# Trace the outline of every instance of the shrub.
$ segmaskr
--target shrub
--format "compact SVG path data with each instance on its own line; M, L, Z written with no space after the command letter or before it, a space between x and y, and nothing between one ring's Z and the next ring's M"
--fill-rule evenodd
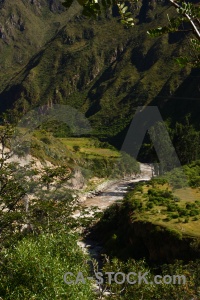
M167 205L167 210L170 212L176 212L178 208L176 204L172 203Z
M188 216L190 212L189 211L189 210L182 208L178 208L179 215L182 216Z
M173 218L170 216L169 216L165 218L164 221L169 221Z
M155 205L151 202L149 202L148 201L147 206L148 209L152 209L154 206Z
M181 240L182 238L182 233L174 229L168 229L167 231L169 232L171 236L177 239Z
M74 151L76 152L80 151L80 146L76 145L74 145L73 148Z
M174 219L175 219L179 217L179 214L175 213L174 213L170 216Z
M186 205L186 209L192 209L195 208L193 209L197 208L197 207L196 203L187 202Z
M143 188L142 185L137 185L134 187L134 191L137 192L141 192L142 193L143 192Z
M153 183L163 185L169 182L167 181L169 180L162 178L153 178L150 182L151 184L155 184Z
M168 190L164 190L166 191L161 191L161 193L160 193L162 197L167 198L171 198L172 196L172 192Z
M50 145L51 143L50 139L47 137L44 137L40 138L41 141L46 144Z
M142 208L142 201L139 199L135 199L133 200L132 201L132 210L138 210L136 209L141 210Z
M36 238L25 238L21 241L12 249L6 249L2 255L2 260L0 276L0 293L4 300L24 300L33 299L37 300L56 299L69 299L73 300L78 299L94 299L90 288L90 284L87 280L85 284L76 284L68 285L64 283L63 277L66 272L72 272L74 275L81 271L84 275L84 279L89 275L88 266L84 262L86 258L82 251L77 245L77 239L74 234L65 234L59 233L58 235L48 234L44 234L40 235Z
M151 196L159 196L159 190L155 189L156 188L152 188L148 190L148 195Z
M199 210L197 209L192 209L190 212L190 216L195 216L199 214Z

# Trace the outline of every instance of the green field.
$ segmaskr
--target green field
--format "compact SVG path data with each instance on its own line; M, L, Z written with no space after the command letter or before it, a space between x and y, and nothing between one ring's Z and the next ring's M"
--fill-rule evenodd
M65 157L66 158L97 158L101 159L106 158L116 158L120 157L120 153L109 145L101 142L98 139L81 137L57 138L50 133L43 130L37 130L30 132L24 128L20 128L18 136L22 148L28 147L28 149L32 155L43 160L48 160L52 161L57 159L58 157L61 158Z
M78 138L59 138L59 142L60 141L65 145L68 150L75 152L81 156L86 155L90 158L95 158L93 157L100 158L106 158L104 157L111 158L118 158L121 154L117 151L112 149L106 148L101 147L101 143L97 140L90 138L80 138L76 137ZM77 145L79 147L78 151L74 150Z
M174 229L178 231L182 234L192 236L200 236L200 188L191 188L189 187L172 190L171 186L168 184L161 185L157 184L157 185L146 184L134 190L128 194L126 198L132 205L132 216L133 220L142 220L152 222L153 224L160 225L166 227L170 229Z

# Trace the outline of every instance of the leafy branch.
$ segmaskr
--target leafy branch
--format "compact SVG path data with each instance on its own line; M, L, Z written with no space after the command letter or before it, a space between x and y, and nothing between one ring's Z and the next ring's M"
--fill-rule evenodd
M155 37L160 36L164 34L184 31L185 32L192 31L195 37L190 40L191 44L191 48L197 53L194 58L182 57L177 58L176 60L180 66L185 66L186 64L190 64L194 67L199 67L200 65L200 11L200 7L198 4L197 6L189 2L184 2L172 0L168 1L175 7L178 14L176 18L168 18L169 21L169 25L163 27L159 26L158 28L152 29L147 32L150 36ZM189 23L191 28L189 29L184 26Z
M134 21L132 17L131 18L132 13L128 11L128 6L126 6L124 1L108 0L77 0L79 4L83 7L82 14L87 17L91 18L92 17L96 18L103 13L105 13L107 9L111 7L116 6L118 7L118 12L120 16L120 19L121 23L128 27L134 26ZM64 7L68 9L72 4L74 0L66 0L62 3ZM133 0L133 2L137 2L139 0Z

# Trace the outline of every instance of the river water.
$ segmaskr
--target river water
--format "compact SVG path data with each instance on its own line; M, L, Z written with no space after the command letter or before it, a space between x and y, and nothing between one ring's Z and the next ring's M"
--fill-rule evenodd
M82 204L87 207L96 206L101 210L105 209L106 208L115 202L123 199L129 188L131 186L136 182L142 181L146 181L150 179L152 175L152 170L151 165L147 164L142 164L141 162L140 167L141 172L139 176L135 177L134 176L125 178L113 183L102 191L98 196L95 196L91 198L87 198Z
M98 195L86 198L82 203L82 205L90 209L92 206L96 206L102 211L114 203L123 199L123 198L128 191L130 187L134 185L134 183L142 181L147 181L151 179L152 175L152 165L140 163L140 168L141 172L139 176L134 177L134 176L126 178L116 181L111 181L109 185L98 194ZM78 244L85 253L89 253L90 257L94 259L98 262L99 268L100 270L102 265L101 253L103 248L95 241L91 239L86 239L79 241ZM99 293L99 286L94 284L94 290ZM74 216L77 218L80 214L78 211Z
M141 163L140 168L141 172L139 176L126 178L114 182L112 181L109 186L108 186L97 196L86 198L86 200L82 202L82 205L89 208L93 206L97 206L101 211L105 209L115 202L118 201L122 200L125 195L128 191L128 188L136 182L143 181L147 181L151 179L152 175L152 170L151 165ZM96 242L92 240L88 239L84 239L86 240L80 241L78 242L79 246L85 251L89 252L90 256L100 262L100 253L102 249L101 245L96 244ZM73 216L77 217L81 214L78 212Z

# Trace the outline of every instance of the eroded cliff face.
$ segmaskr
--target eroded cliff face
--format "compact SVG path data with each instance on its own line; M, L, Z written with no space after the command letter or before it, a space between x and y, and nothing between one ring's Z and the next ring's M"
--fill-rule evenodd
M59 12L64 11L64 8L62 4L62 1L58 0L29 0L29 2L33 5L34 5L40 9L41 9L46 6L53 12L55 13Z
M92 228L89 237L99 242L104 246L105 250L108 255L115 256L125 260L130 258L139 259L145 258L148 262L157 264L168 263L172 263L176 260L182 260L186 262L190 260L199 259L200 257L200 237L185 234L184 231L174 229L173 227L165 226L139 219L139 216L134 215L133 211L129 208L128 204L123 203L122 205L116 204L109 208L104 214L100 221L95 224Z
M142 258L144 255L150 262L163 263L171 263L175 260L178 259L186 261L198 258L200 258L200 240L196 238L182 235L174 230L168 230L165 228L148 222L140 221L136 221L128 223L128 231L126 243L132 245L132 251L133 257Z
M40 44L40 40L43 35L43 31L46 31L44 26L40 26L45 23L49 26L47 19L47 13L49 18L53 20L53 16L50 12L58 13L64 11L61 1L55 0L40 0L18 1L20 0L14 2L10 0L4 0L0 2L0 15L1 19L0 23L1 29L1 41L11 46L13 41L18 42L24 43L24 47L30 40L30 43L32 39L32 47L34 44L35 38L33 33L37 34L38 47ZM27 36L25 41L22 32ZM3 49L5 44L1 43ZM13 49L14 53L18 50ZM19 34L21 31L21 35Z

